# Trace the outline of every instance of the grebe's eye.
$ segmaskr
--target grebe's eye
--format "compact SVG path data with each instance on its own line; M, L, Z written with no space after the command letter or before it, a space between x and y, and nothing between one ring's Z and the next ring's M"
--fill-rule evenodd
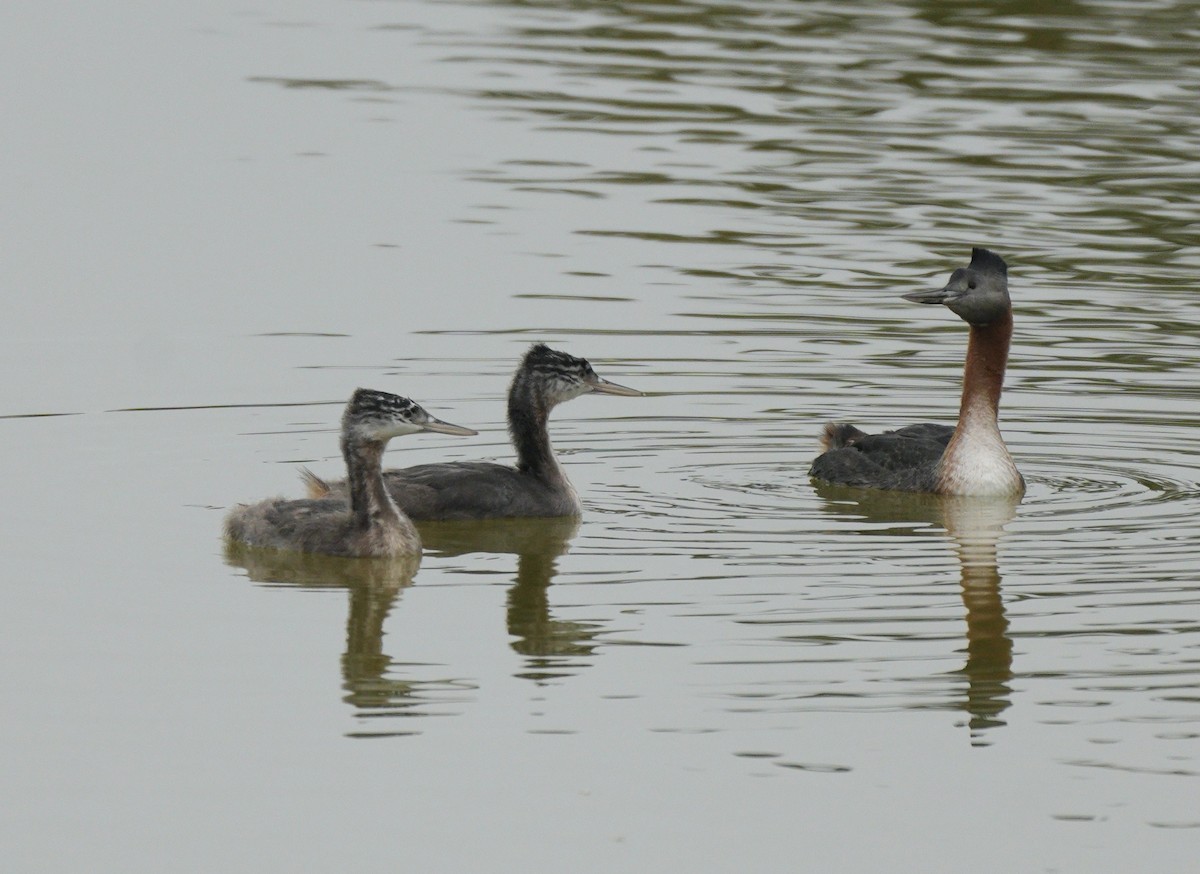
M969 281L968 284L968 288L971 289L975 289L977 284L973 281Z

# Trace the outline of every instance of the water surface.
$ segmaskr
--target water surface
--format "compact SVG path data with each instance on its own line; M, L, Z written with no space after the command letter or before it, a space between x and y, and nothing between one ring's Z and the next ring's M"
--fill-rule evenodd
M2 657L4 846L15 869L56 871L471 870L768 870L800 860L816 871L912 866L931 871L1186 869L1200 850L1200 628L1198 624L1200 299L1195 295L1200 10L1192 3L957 4L421 2L252 7L230 2L199 10L6 8L0 18L7 81L4 365L10 377L0 402L6 485ZM539 339L590 359L601 375L646 391L646 398L582 397L555 412L553 440L586 506L580 523L427 526L421 564L314 561L225 550L217 534L228 505L273 494L300 494L297 465L336 476L339 408L358 384L407 394L480 438L396 440L389 463L509 457L501 401L517 357ZM898 294L940 282L980 244L1007 257L1017 323L1002 426L1030 490L1020 505L901 498L816 486L805 476L822 423L833 418L872 428L955 417L965 334L950 312L907 304Z

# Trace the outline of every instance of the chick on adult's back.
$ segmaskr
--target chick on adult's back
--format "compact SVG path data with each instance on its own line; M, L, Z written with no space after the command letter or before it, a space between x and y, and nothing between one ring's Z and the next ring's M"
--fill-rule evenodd
M945 288L905 294L907 300L927 304L943 304L970 325L959 420L955 427L923 423L872 436L848 424L826 424L821 444L826 451L813 462L809 475L827 482L880 489L953 495L1020 496L1026 487L999 431L998 409L1013 327L1012 310L1007 285L1007 264L992 251L975 247L969 266L955 270Z
M599 378L588 361L537 343L528 350L517 368L508 395L507 424L517 456L516 467L481 461L435 463L384 472L388 491L408 516L417 520L461 520L497 518L573 516L583 511L577 494L555 456L548 433L548 417L556 405L587 393L638 396L641 392ZM327 483L305 470L310 495L344 496L344 482Z
M225 534L230 540L256 547L354 557L388 557L420 551L420 539L410 520L399 510L386 491L382 480L381 461L386 444L392 437L423 431L469 436L478 432L437 420L412 400L397 395L359 388L349 400L342 419L341 446L347 467L350 497L349 505L344 497L291 500L277 498L235 507L226 517Z

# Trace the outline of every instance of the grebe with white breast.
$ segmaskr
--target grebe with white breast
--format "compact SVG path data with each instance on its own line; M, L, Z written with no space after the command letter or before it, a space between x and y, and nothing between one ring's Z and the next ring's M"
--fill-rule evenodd
M555 406L586 393L640 397L642 392L613 383L598 376L588 361L537 343L530 348L518 366L509 391L507 411L508 427L517 456L516 467L483 461L448 462L420 465L383 473L388 490L407 515L416 520L465 520L499 518L577 516L583 511L578 496L554 454L548 431L548 417ZM305 469L302 473L313 497L344 495L344 482L327 483Z
M831 483L888 490L971 496L1021 496L1026 486L999 431L998 410L1013 328L1012 308L1007 286L1007 266L1002 258L987 249L974 248L969 266L954 270L945 288L902 295L905 299L924 304L943 304L970 325L959 420L955 427L931 424L918 424L872 436L849 424L826 424L821 445L826 451L811 464L810 476Z
M228 515L224 526L227 538L250 546L352 557L387 557L419 552L422 544L414 526L390 497L383 483L381 465L384 448L392 437L424 431L464 436L475 435L476 431L438 420L413 401L394 394L359 388L349 400L342 419L341 445L350 484L349 506L344 497L291 500L277 498L235 507Z

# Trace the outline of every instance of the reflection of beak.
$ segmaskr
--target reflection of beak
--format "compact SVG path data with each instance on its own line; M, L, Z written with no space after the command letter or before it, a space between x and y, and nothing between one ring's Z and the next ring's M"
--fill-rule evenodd
M599 393L622 396L643 396L641 391L614 383L597 376L594 381L588 379L587 384L592 391Z
M958 297L959 293L948 287L936 290L926 290L908 293L902 295L903 298L909 301L925 304L944 304Z
M475 430L445 422L430 415L429 420L421 424L423 430L457 436L473 436L479 434Z

